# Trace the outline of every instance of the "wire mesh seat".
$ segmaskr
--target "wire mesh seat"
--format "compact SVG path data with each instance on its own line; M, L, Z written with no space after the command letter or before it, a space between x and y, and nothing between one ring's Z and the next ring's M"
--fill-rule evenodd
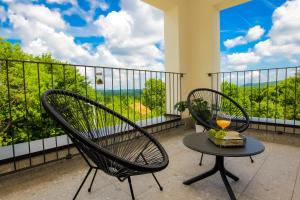
M155 180L161 190L163 189L153 173L165 169L169 162L167 153L158 141L144 130L137 125L121 115L99 103L77 94L62 90L48 90L42 96L42 104L49 115L60 125L70 138L89 166L89 170L75 195L73 199L76 198L82 186L93 169L95 169L94 175L88 191L90 192L96 175L99 169L109 175L116 177L120 181L128 180L132 197L135 200L131 182L131 176L151 173Z
M236 102L231 98L224 94L218 91L211 89L203 88L199 88L190 92L187 99L187 106L192 116L198 124L202 125L206 131L210 129L220 129L216 123L216 119L217 115L221 112L226 115L230 116L231 121L230 126L226 129L236 131L241 133L245 131L249 126L249 117L246 111ZM202 165L203 153L200 161L200 165ZM251 162L253 162L253 160L250 156Z

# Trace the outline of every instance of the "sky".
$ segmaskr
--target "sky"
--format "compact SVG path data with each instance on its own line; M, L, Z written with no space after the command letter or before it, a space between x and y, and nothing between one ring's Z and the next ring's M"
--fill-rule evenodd
M225 10L221 12L221 36L221 58L222 71L229 71L265 68L267 68L299 66L300 60L300 0L293 0L289 1L281 0L253 0L253 1Z
M106 66L130 68L145 68L155 70L164 70L164 28L163 13L139 0L12 0L0 0L0 36L13 43L19 43L26 52L38 55L49 52L56 58L73 63ZM251 2L222 11L220 15L220 33L221 71L229 71L264 68L294 66L300 64L300 0L252 0Z
M36 55L40 55L44 53L50 52L55 58L73 63L103 66L135 68L146 68L154 70L164 70L163 37L163 13L160 11L138 0L28 0L0 0L0 36L14 43L19 43L26 52Z

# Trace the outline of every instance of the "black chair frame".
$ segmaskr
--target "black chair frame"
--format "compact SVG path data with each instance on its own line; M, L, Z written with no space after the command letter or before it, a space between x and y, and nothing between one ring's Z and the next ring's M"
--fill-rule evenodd
M163 188L154 174L154 173L162 170L166 168L169 162L168 155L160 143L151 135L145 130L137 125L133 122L114 111L97 102L80 95L68 91L60 90L48 90L41 97L43 106L47 112L58 124L66 133L72 141L89 167L88 171L75 194L72 200L75 200L85 182L93 169L95 171L88 189L90 193L96 176L99 169L110 175L114 176L114 175L109 173L109 171L104 171L103 166L99 166L95 160L95 156L102 159L106 159L106 162L113 162L115 165L123 167L125 172L121 175L115 176L120 182L127 180L130 188L132 199L136 199L135 198L131 181L131 177L137 175L147 174L151 173L161 192ZM143 159L144 164L136 163L126 160L119 156L117 156L106 149L101 147L91 140L83 136L80 131L70 125L70 124L55 108L55 106L48 102L51 95L62 95L67 97L71 97L79 101L81 101L103 110L119 120L131 126L132 129L126 131L126 135L134 131L138 131L142 136L149 140L149 144L145 145L145 150L150 143L157 148L161 155L163 161L152 164L148 164L143 152L142 150L136 159ZM88 147L89 151L85 151L84 147ZM115 134L123 134L121 132ZM109 138L111 136L105 136Z
M217 128L216 126L210 123L208 123L204 120L193 110L192 101L192 97L198 92L206 92L214 94L219 95L227 100L239 109L245 119L242 120L240 119L234 119L233 117L232 121L239 123L243 123L243 125L239 127L235 127L235 129L234 130L240 133L244 132L249 126L250 122L249 116L248 115L246 111L235 101L227 95L216 90L211 89L207 88L198 88L193 90L192 90L189 94L187 98L187 106L191 115L197 122L199 124L203 126L203 132L208 131L208 130ZM203 161L203 156L204 154L202 152L199 165L201 166ZM255 162L254 161L252 157L250 156L251 163Z

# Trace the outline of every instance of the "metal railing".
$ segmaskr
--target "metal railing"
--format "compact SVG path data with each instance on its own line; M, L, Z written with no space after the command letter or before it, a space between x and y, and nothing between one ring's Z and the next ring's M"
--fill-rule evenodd
M17 60L0 59L0 175L9 173L65 158L69 158L77 152L68 137L56 125L47 115L41 105L40 98L44 91L51 89L63 89L75 92L93 99L120 113L145 128L151 133L159 132L180 125L180 114L174 109L174 105L181 100L181 79L184 74L170 72L135 69L104 67L98 66L78 65L63 63Z
M211 87L228 95L242 105L250 116L251 126L253 128L261 129L269 131L274 131L278 133L285 133L300 134L300 67L288 67L284 68L280 68L262 69L238 71L211 73L209 75L211 78Z

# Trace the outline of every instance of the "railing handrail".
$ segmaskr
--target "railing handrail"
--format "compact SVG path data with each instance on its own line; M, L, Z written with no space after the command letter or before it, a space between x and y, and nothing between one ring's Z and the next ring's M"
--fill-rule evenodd
M214 72L208 73L208 77L209 76L217 74L221 74L225 73L223 74L238 73L248 72L261 71L277 70L293 69L295 69L300 68L300 66L294 66L292 67L283 67L267 68L263 68L253 69L243 70L227 71Z
M100 68L122 70L127 70L131 71L132 70L137 71L141 71L159 73L165 73L178 74L182 76L186 74L184 73L177 72L163 71L152 70L140 69L131 68L119 67L112 67L97 65L89 65L77 64L67 63L51 62L47 62L32 60L11 59L0 58L0 61L20 62L23 63L34 63L56 65L67 65L77 67L81 67L96 68Z

